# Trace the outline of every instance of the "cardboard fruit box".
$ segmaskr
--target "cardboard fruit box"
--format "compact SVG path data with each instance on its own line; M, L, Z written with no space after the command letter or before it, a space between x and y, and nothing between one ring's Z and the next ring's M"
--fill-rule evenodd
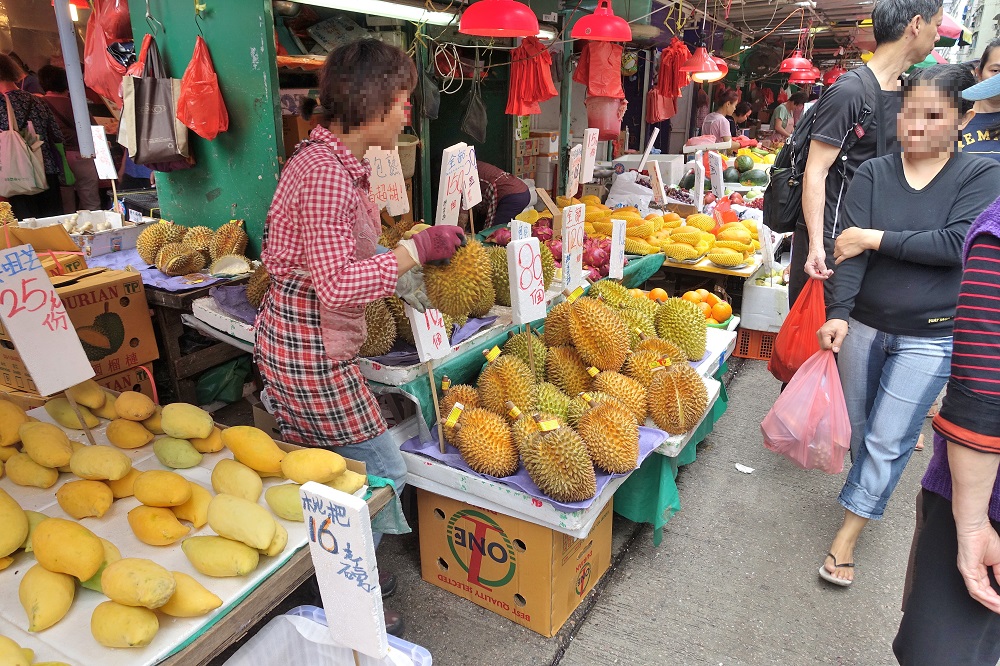
M101 386L116 393L127 391L135 391L143 394L152 399L156 399L152 378L146 369L152 370L152 363L142 366L125 371L125 372L94 380ZM61 396L61 394L47 397L26 391L0 386L0 399L12 402L26 411L38 407L42 407L50 399Z
M158 350L141 277L139 273L100 269L90 269L76 273L51 278L67 312L70 324L75 328L98 379L122 373L159 358ZM0 385L26 392L38 392L28 372L1 323L0 325Z

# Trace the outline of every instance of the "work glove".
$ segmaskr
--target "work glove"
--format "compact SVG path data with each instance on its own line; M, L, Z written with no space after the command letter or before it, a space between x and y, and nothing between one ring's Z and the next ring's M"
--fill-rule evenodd
M418 312L422 313L432 308L426 292L423 276L422 268L418 266L399 277L395 293L399 297L407 304Z
M441 262L447 263L459 248L466 243L464 231L455 225L439 225L430 227L416 234L409 239L400 240L399 245L405 248L417 263L422 265Z

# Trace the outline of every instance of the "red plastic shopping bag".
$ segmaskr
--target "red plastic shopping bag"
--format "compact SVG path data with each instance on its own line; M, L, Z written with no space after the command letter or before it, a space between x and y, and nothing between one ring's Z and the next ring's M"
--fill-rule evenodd
M110 43L103 21L105 20L103 5L108 3L97 3L88 22L84 44L84 79L87 86L102 96L121 105L122 98L120 88L126 69L109 54L108 47ZM108 6L108 11L112 13L111 19L114 20L116 8ZM127 21L127 4L125 4L125 13Z
M783 382L789 382L803 363L819 350L817 332L826 321L826 316L823 281L811 277L790 309L781 327L775 340L771 357L768 363L768 369L774 377Z
M228 113L221 92L218 80L207 45L202 37L198 35L192 59L182 77L180 98L178 99L177 118L198 135L208 140L213 140L218 134L227 130L229 122Z
M831 474L837 474L843 470L844 454L850 446L851 428L840 379L833 352L828 349L816 353L805 362L779 397L761 423L761 428L765 447L787 458L804 469L818 469Z

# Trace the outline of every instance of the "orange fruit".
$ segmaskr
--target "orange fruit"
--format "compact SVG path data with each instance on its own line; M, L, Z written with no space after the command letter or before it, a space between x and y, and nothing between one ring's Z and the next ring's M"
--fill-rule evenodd
M706 296L703 297L703 301L707 303L713 307L721 301L721 300L718 296L714 294L709 292Z
M674 212L665 213L663 216L662 215L664 222L679 220L681 219L680 215Z
M732 308L730 304L724 301L721 301L711 308L711 314L718 322L724 322L732 316Z
M721 322L719 322L713 318L709 317L707 320L707 324L711 324L716 325L720 323Z
M660 288L654 288L648 293L648 297L652 300L660 302L666 301L668 299L668 295L664 289Z
M697 304L701 303L701 296L694 291L687 291L682 295L682 299Z
M711 306L704 302L698 302L698 305L707 318L711 318L713 310Z
M695 290L701 300L705 302L710 293L707 289L702 288Z

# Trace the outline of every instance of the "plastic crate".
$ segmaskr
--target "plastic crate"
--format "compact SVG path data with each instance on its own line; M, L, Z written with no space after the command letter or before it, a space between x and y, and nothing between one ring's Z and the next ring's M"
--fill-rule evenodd
M736 345L733 355L742 358L762 360L768 360L772 357L774 342L778 333L739 328Z

